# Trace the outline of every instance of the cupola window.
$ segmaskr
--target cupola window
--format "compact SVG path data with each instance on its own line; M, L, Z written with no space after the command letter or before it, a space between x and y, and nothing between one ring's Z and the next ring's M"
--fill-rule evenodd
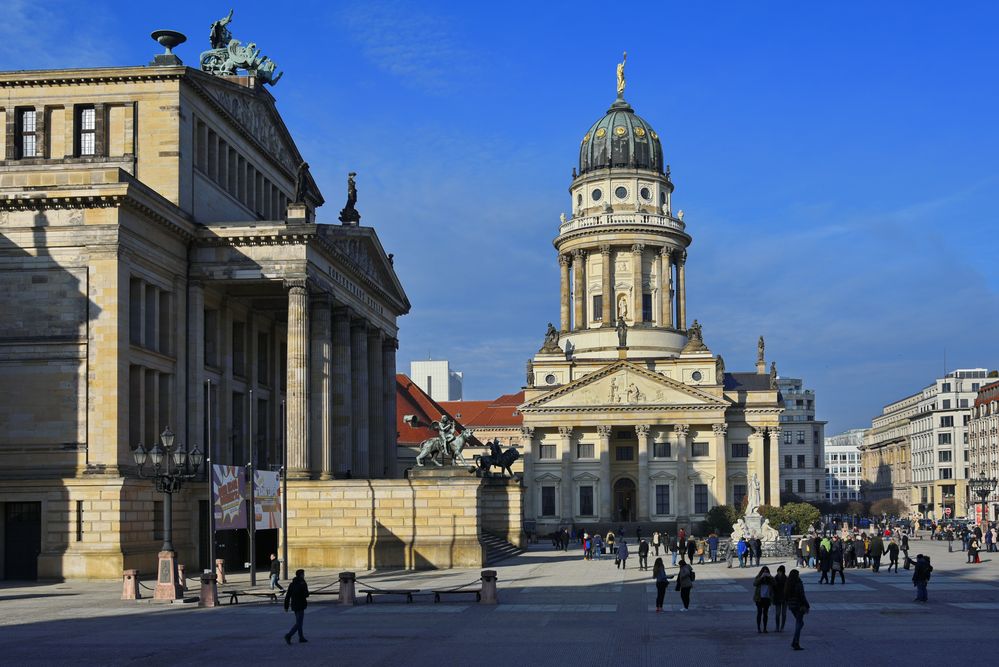
M594 189L591 194L592 200L595 201L600 201L602 198L602 191L599 189Z
M626 199L628 195L628 189L622 186L618 186L615 190L615 196L619 199Z

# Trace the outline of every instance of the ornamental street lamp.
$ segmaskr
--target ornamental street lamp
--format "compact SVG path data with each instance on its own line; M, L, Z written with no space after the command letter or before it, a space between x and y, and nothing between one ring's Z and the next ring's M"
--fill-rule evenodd
M198 477L198 471L204 459L202 452L197 447L189 453L181 444L175 450L175 436L168 425L160 436L160 443L155 445L148 452L140 443L133 452L139 478L155 480L155 489L165 495L163 518L163 543L158 555L159 563L154 599L164 599L173 600L182 598L182 586L177 580L176 554L172 544L172 495L182 488L184 482ZM148 457L153 466L153 473L149 475L144 474L143 469Z
M982 506L982 529L985 530L988 524L987 503L987 499L993 493L998 481L994 478L987 478L983 470L977 477L973 478L968 482L971 489L980 499Z

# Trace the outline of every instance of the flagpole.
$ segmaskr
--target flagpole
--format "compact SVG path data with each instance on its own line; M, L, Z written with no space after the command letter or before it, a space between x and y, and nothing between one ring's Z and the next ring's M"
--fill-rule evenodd
M214 506L215 502L213 481L214 477L212 435L212 420L211 381L210 378L207 382L207 429L207 464L206 469L208 485L209 505L209 572L216 573L216 546L215 531L216 531Z
M285 424L286 418L285 412L286 408L285 401L281 400L281 427L280 434L282 450L282 495L281 499L282 521L281 533L282 543L282 559L283 579L287 580L289 577L288 554L288 530L287 513L288 495L287 472L288 460L287 456Z
M247 465L248 475L248 483L250 488L249 521L249 547L250 579L251 587L256 585L255 533L255 464L255 444L253 434L253 390L249 389L249 444L251 449L249 457L250 461Z

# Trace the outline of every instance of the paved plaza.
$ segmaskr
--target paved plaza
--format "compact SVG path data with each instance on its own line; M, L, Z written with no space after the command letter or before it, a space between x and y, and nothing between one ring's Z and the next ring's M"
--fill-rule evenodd
M986 553L983 565L966 566L964 553L947 554L946 543L914 540L912 552L930 554L935 568L926 605L915 604L910 572L847 571L847 585L817 585L818 574L808 571L803 578L812 608L801 640L806 653L790 651L791 633L757 635L751 581L758 569L727 568L725 564L694 566L697 575L690 612L679 613L679 594L670 587L667 612L654 614L655 590L650 573L639 571L637 555L629 559L627 570L616 569L611 558L585 563L577 549L558 553L545 543L498 565L500 605L477 605L472 597L457 597L434 605L432 595L417 595L412 605L399 598L376 598L376 602L345 609L332 597L312 596L306 618L307 644L286 646L282 637L294 620L280 605L251 600L210 610L192 604L120 601L120 583L68 583L0 587L0 664L124 664L163 665L187 662L263 664L293 661L308 664L381 665L494 665L570 663L578 665L712 664L733 664L750 660L757 664L787 664L864 655L865 661L905 659L905 664L956 663L992 654L999 646L999 556ZM478 570L452 570L436 572L388 572L359 574L360 580L381 587L411 587L426 590L475 581ZM337 580L333 572L308 573L312 590ZM247 575L235 575L229 588L246 585ZM780 560L763 559L774 571Z

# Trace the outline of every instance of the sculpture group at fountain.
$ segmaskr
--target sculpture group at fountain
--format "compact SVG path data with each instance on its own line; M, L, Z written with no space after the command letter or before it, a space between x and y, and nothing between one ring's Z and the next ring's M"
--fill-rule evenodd
M749 489L747 509L745 516L739 519L733 527L732 541L736 542L742 538L759 537L763 543L776 541L779 537L778 531L770 525L769 520L762 517L757 510L761 504L761 496L759 476L754 472Z

